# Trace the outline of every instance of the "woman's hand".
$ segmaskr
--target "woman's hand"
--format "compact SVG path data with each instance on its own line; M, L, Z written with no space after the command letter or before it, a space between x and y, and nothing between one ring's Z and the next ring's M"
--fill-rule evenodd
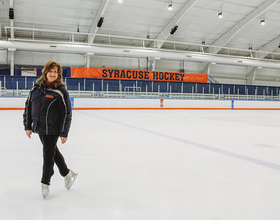
M26 130L26 135L30 138L31 138L32 130Z
M66 143L67 139L68 138L61 137L61 140L62 144Z

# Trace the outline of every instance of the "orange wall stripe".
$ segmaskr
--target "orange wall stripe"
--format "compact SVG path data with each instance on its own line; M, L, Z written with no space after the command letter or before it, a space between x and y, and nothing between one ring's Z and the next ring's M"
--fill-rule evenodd
M0 108L0 110L24 110L24 108Z
M99 107L101 108L74 108L74 110L233 110L230 108L105 108ZM233 109L236 110L280 110L280 108L240 108L238 109Z

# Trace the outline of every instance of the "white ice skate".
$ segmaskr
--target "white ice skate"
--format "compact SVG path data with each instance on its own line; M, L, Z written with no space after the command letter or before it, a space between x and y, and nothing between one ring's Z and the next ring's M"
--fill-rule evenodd
M46 196L48 196L49 192L49 185L45 184L42 183L41 190L42 195L44 198L45 200Z
M78 174L77 172L77 174L75 173L71 170L69 170L69 174L68 172L67 176L65 176L65 189L66 187L68 191L72 186Z

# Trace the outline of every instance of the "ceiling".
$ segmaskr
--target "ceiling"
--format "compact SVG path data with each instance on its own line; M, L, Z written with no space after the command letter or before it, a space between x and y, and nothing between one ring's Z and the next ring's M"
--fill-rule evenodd
M279 47L280 41L280 2L274 0L172 0L173 11L166 8L170 0L124 0L120 3L116 0L0 0L0 13L1 41L34 42L39 43L49 42L105 46L128 48L141 48L147 50L153 50L177 52L192 52L229 57L245 57L270 62L276 62L280 60L280 51ZM9 18L9 9L12 5L14 10L14 18L12 22ZM101 17L105 17L100 28L96 26ZM173 35L169 33L175 26L179 26ZM9 26L15 26L14 37ZM223 18L217 18L218 12L222 12ZM260 25L261 19L265 19L265 25Z

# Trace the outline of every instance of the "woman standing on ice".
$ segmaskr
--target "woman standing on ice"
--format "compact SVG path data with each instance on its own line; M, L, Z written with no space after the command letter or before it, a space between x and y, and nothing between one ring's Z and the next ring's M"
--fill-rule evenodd
M69 95L62 80L62 68L60 64L50 60L44 67L42 71L42 76L37 81L35 85L31 90L25 104L25 110L23 115L25 131L28 137L31 138L32 132L38 133L43 146L43 170L41 182L42 184L42 196L45 198L49 193L49 187L51 178L54 173L53 167L55 162L60 173L65 179L65 188L70 189L77 175L72 170L68 169L63 156L60 152L57 146L59 136L63 145L66 142L71 122L72 115L71 106Z

